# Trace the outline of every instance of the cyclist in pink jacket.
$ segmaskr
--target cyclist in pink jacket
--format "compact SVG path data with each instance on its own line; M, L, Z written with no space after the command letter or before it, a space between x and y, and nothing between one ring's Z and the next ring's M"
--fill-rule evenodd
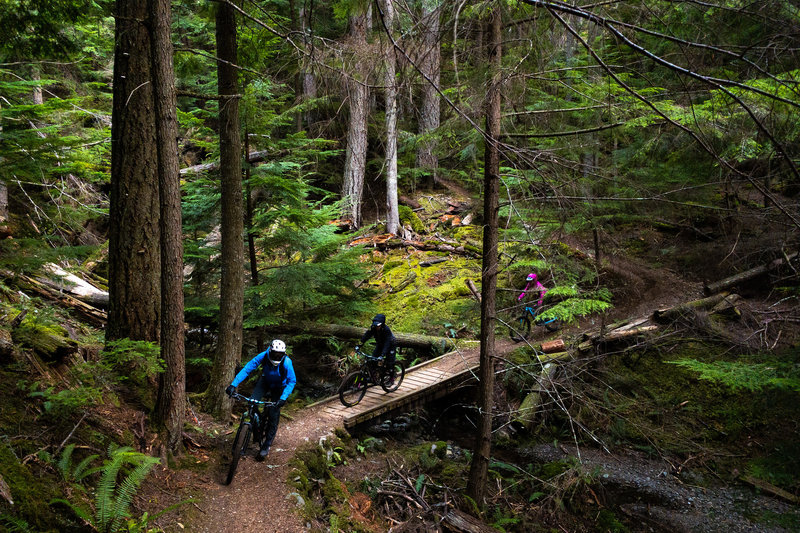
M537 306L541 307L543 303L543 299L547 291L546 287L539 282L538 279L537 274L533 273L529 273L526 279L527 283L525 287L519 296L517 301L521 302L524 298L528 289L539 290L539 297L537 302Z

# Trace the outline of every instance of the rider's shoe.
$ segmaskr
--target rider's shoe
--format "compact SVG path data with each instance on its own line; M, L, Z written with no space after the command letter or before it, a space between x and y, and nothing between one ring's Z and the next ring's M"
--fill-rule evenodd
M260 450L256 458L257 461L264 461L267 456L269 452L269 446L265 446L260 449Z

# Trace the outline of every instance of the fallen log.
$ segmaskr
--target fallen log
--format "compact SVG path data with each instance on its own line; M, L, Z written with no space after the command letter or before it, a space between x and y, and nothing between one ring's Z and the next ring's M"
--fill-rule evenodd
M703 290L704 294L711 295L731 288L744 282L748 281L777 269L782 266L788 264L797 258L800 253L796 252L774 260L769 263L755 267L751 269L710 284L705 284Z
M711 308L710 312L713 314L718 314L733 318L741 318L741 313L735 304L742 298L737 294L730 294L721 301Z
M416 280L417 276L416 272L410 271L402 281L395 287L391 287L389 293L396 293L401 291Z
M97 307L107 307L109 302L109 295L107 291L101 290L77 276L66 271L57 265L49 263L44 266L44 270L52 275L52 278L42 277L37 277L37 280L50 287L59 291L64 291L78 299Z
M700 309L711 309L725 299L730 294L726 292L722 292L705 298L682 303L673 307L654 311L652 316L653 320L662 323L669 322L694 311Z
M321 337L334 337L350 339L360 339L367 330L362 327L332 324L311 324L290 324L267 326L266 329L271 332L293 334L309 334ZM444 353L455 347L452 339L445 337L440 337L415 334L393 332L398 346L422 350L432 350Z
M619 329L611 331L605 335L592 338L579 344L577 349L581 353L586 353L592 350L597 346L604 345L630 338L645 335L659 329L659 325L647 325L624 329Z
M566 352L566 345L563 339L554 340L542 343L541 348L542 352L548 354L562 352Z
M552 376L557 369L557 365L556 361L570 357L569 352L557 352L538 357L538 361L543 365L536 379L537 384L525 397L517 410L517 414L511 422L518 428L529 429L533 425L542 403L542 399L552 387Z
M758 489L777 497L794 504L800 503L800 497L794 495L765 481L749 475L742 475L740 479Z
M420 241L409 239L392 238L380 244L379 246L389 248L411 247L425 251L434 251L464 255L476 258L481 257L481 251L478 247L471 245L453 245L445 243L441 243L432 241Z
M37 280L25 275L20 275L15 278L15 284L22 289L31 291L43 297L75 312L91 324L98 327L104 327L107 321L107 314L103 311L85 302L49 287L45 285Z
M41 328L31 329L20 327L12 332L12 338L15 344L23 344L29 346L37 353L49 361L59 361L77 352L79 348L77 342L65 335L61 335L56 330L48 331L42 330Z
M438 263L445 262L449 260L449 258L445 257L440 257L436 258L433 258L428 260L422 261L418 264L422 267L428 267Z
M220 166L219 160L214 162L201 164L183 168L179 171L181 175L193 173L197 173L215 170ZM254 151L249 153L247 159L248 164L249 163L263 162L269 153L266 149L262 151Z
M448 529L460 533L499 533L499 531L485 523L474 517L456 509L451 509L442 517L442 521L447 524Z

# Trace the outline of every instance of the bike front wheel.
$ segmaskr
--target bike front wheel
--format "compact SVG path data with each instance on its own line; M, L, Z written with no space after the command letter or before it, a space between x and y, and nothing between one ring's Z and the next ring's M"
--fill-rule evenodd
M394 366L393 372L389 371L385 371L382 375L380 385L383 390L388 393L395 391L399 388L404 378L405 370L404 366L397 361Z
M509 331L511 340L515 342L520 342L529 338L531 330L531 322L527 315L522 315L509 324Z
M345 377L340 386L338 391L341 403L347 407L353 406L359 403L363 398L366 392L368 385L368 378L363 372L358 371L350 374Z
M248 445L251 433L251 424L246 422L240 425L237 431L232 450L232 456L225 484L229 485L232 481L237 469L240 457L245 453Z

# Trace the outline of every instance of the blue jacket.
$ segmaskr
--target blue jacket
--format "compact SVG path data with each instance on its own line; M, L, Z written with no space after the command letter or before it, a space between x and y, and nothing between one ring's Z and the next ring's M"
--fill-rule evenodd
M281 400L286 400L293 390L296 383L296 377L291 359L286 355L280 365L276 366L272 365L266 357L270 350L269 347L267 350L257 355L246 364L238 373L231 384L236 388L243 381L266 360L262 376L267 382L273 386L279 385L283 387L283 391L280 397ZM281 376L281 367L285 368L285 376Z

